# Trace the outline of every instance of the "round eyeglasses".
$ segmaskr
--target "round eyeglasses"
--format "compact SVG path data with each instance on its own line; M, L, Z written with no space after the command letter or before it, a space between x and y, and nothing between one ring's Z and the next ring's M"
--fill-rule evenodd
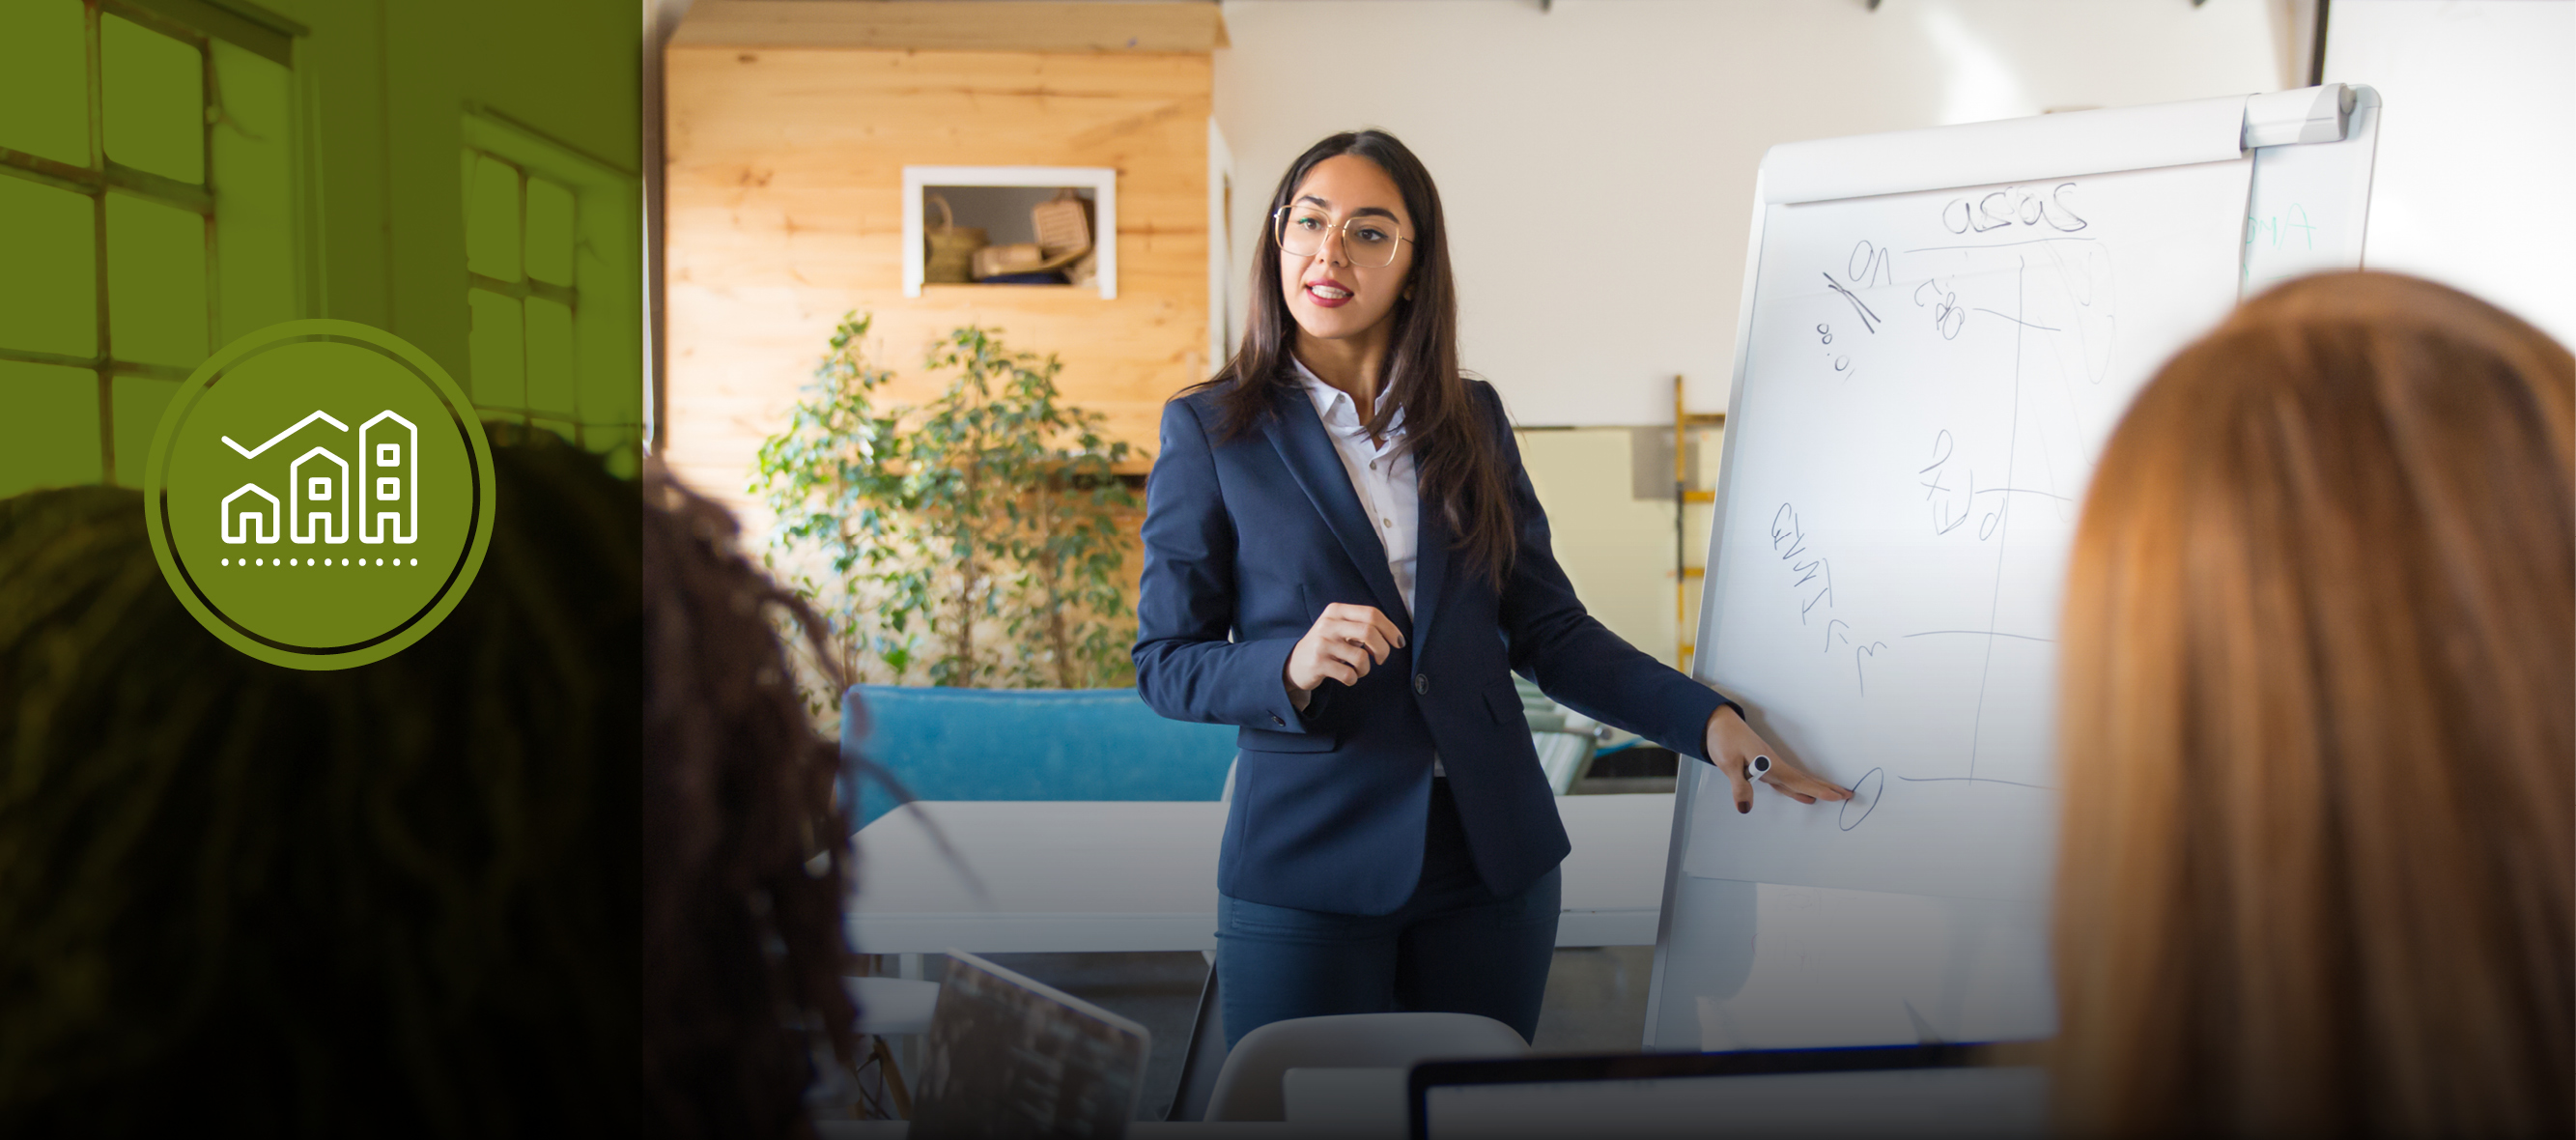
M1327 212L1314 206L1293 204L1274 211L1274 239L1284 254L1309 258L1322 253L1328 235L1339 231L1345 260L1355 266L1373 268L1391 265L1399 245L1410 240L1397 233L1393 220L1377 214L1355 215L1336 226Z

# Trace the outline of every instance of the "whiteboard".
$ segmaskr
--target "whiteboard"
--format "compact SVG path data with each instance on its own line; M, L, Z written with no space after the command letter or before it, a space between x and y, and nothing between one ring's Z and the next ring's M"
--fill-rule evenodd
M1849 803L1802 806L1765 788L1740 816L1723 777L1683 768L1645 1044L1652 1048L1732 1049L2039 1038L2054 1033L2045 915L2055 846L2054 645L2065 560L2095 458L2132 396L2167 358L2272 279L2357 262L2367 203L2370 95L2334 89L1992 123L1778 147L1765 161L1704 597L1698 674L1744 704L1752 724L1782 751L1857 793Z

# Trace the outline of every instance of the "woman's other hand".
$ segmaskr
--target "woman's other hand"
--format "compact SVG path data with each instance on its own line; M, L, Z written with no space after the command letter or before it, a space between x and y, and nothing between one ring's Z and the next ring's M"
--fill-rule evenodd
M1782 754L1759 735L1730 707L1722 707L1710 717L1705 733L1706 756L1728 777L1739 813L1751 811L1753 791L1749 770L1755 756L1768 756L1771 770L1760 779L1806 805L1820 800L1848 800L1852 794L1849 790L1815 775L1794 760Z
M1293 649L1285 665L1285 681L1296 706L1304 709L1313 690L1327 679L1354 685L1404 643L1402 632L1376 607L1334 602L1327 607Z

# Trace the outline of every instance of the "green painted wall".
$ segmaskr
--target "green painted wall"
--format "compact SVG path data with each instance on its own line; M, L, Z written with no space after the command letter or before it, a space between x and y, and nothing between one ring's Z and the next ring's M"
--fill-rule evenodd
M606 0L270 0L264 7L224 0L0 0L0 497L40 485L141 480L139 457L168 394L200 359L232 338L278 320L321 315L375 324L419 345L463 382L487 415L554 429L633 471L640 423L639 9Z

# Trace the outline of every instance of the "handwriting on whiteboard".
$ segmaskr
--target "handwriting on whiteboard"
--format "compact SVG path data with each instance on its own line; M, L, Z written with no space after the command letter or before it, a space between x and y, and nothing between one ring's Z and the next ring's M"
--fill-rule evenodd
M1832 600L1831 564L1822 557L1811 555L1794 507L1784 502L1775 513L1771 527L1771 545L1778 558L1788 566L1792 580L1791 587L1801 597L1800 616L1802 625L1807 622L1810 615L1821 603L1829 612Z
M2118 326L2116 281L2104 233L2080 208L2082 183L2071 180L2044 186L2014 186L1951 197L1938 212L1942 229L1970 240L1903 247L1875 236L1853 239L1837 263L1808 268L1823 281L1808 350L1822 367L1812 375L1836 380L1860 398L1879 383L1920 371L1925 354L1966 353L2008 371L2013 414L1960 427L1934 425L1920 452L1886 468L1885 487L1914 501L1934 541L1982 550L1990 568L1976 616L1954 628L1877 630L1862 609L1839 612L1832 563L1796 502L1776 502L1766 536L1800 624L1814 631L1816 650L1843 658L1851 700L1867 699L1873 669L1906 668L1907 646L1972 638L1982 643L1971 663L1975 703L1982 708L1993 667L1991 645L2053 642L2053 630L2017 629L2000 605L2002 581L2019 567L2011 548L2014 510L2046 505L2068 520L2093 457L2082 448L2053 449L2065 441L2020 414L2072 395L2052 391L2062 383L2100 384L2107 376ZM1980 774L1973 740L1962 767L1949 772L1866 770L1870 803L1843 812L1836 825L1850 831L1870 816L1881 789L1892 782L2023 783ZM2026 378L2023 373L2036 354L2046 354L2046 371Z
M1757 728L1791 760L1857 793L1841 805L1735 814L1722 781L1699 781L1681 868L1687 877L2045 904L2055 840L2057 621L2078 512L2101 450L2134 394L2161 363L2236 303L2248 216L2280 218L2281 254L2308 240L2288 204L2303 199L2321 251L2334 231L2315 195L2249 199L2251 161L2239 160L1765 206L1713 535L1696 671L1743 704ZM2266 224L2251 235L2266 250L2277 232Z
M2017 226L2042 227L2069 234L2089 228L2089 222L2074 211L2072 197L2079 184L2070 181L2045 189L2014 185L1975 196L1950 199L1942 208L1941 219L1944 227L1957 234L1980 233Z

